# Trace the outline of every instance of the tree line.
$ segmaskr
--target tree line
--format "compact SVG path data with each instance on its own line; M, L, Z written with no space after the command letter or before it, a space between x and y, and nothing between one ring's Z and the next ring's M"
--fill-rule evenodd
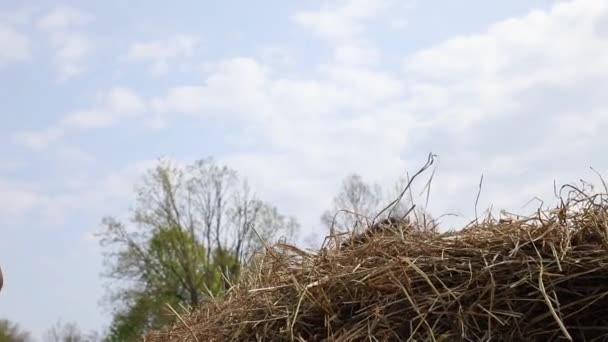
M58 324L48 330L43 338L45 342L122 341L135 341L147 331L172 323L176 312L192 310L211 298L219 296L237 280L241 271L256 253L263 250L265 242L296 241L301 228L296 218L282 214L274 205L259 198L244 177L239 176L236 171L208 157L184 166L161 159L157 165L146 172L135 187L135 202L128 218L123 220L110 216L102 218L102 228L98 235L103 251L104 271L102 275L107 287L105 304L112 314L112 320L105 334L84 334L74 323ZM383 190L379 184L368 183L359 174L352 174L344 178L330 208L321 215L320 220L328 232L335 233L355 229L400 195L407 182L406 178L399 179L391 189ZM0 321L0 341L32 341L31 336L10 321ZM409 202L404 198L395 204L393 212L403 216L410 212Z

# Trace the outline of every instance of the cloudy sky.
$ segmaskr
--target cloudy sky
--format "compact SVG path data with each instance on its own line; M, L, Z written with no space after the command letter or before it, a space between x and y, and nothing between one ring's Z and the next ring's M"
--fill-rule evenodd
M355 170L371 181L389 184L406 172L416 172L431 151L439 156L429 209L434 215L456 211L471 220L480 176L485 175L480 206L520 210L535 195L552 202L553 182L560 184L596 177L590 166L608 175L607 138L601 135L608 127L608 2L602 0L552 1L548 0L474 1L357 0L263 1L182 1L177 4L160 1L8 1L0 3L0 263L6 274L6 285L0 296L0 316L17 322L38 336L57 319L77 321L84 329L102 329L110 319L99 304L104 292L100 281L101 261L97 243L91 236L104 214L123 215L133 202L132 191L136 178L160 156L187 162L210 155L233 167L250 180L258 194L299 219L307 233L319 232L319 215L327 207L343 176Z

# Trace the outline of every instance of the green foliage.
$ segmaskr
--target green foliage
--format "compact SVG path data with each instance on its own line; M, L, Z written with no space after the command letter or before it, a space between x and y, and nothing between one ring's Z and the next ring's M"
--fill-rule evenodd
M210 159L204 159L185 167L178 167L162 161L147 173L136 189L136 202L129 227L110 217L103 219L104 229L101 233L101 243L104 250L106 268L105 277L112 281L108 298L114 315L107 341L127 341L136 340L148 330L158 328L171 322L175 316L167 305L179 312L183 307L187 310L197 307L211 296L215 297L220 294L238 278L241 265L262 247L259 237L272 244L281 236L288 239L293 236L298 226L295 219L281 215L275 207L258 199L250 190L246 181L239 182L235 171L215 163Z
M135 279L140 287L132 289L120 291L116 299L122 300L125 304L115 311L106 341L136 341L148 330L159 328L173 322L174 314L170 311L169 306L179 312L182 305L194 306L201 301L200 296L220 294L225 288L224 278L220 272L224 272L230 277L235 276L238 271L238 261L230 251L215 250L212 254L212 263L206 261L206 248L191 237L189 233L178 227L158 229L144 247L138 247L134 244L127 244L127 248L118 254L115 272L129 273L137 270L124 267L127 265L139 266L139 276Z
M105 341L110 342L138 341L141 337L148 329L157 328L173 322L173 314L163 309L167 304L174 307L178 304L175 298L164 296L159 297L151 295L140 294L140 296L134 300L133 304L115 314Z
M213 261L211 264L211 268L216 271L208 273L212 278L207 282L207 286L213 295L220 293L231 286L226 281L236 280L239 274L240 268L240 264L235 254L231 251L220 249L216 249L213 254Z
M150 241L148 249L149 258L161 265L157 268L162 268L168 270L169 276L165 273L159 272L147 272L142 274L142 280L149 285L154 286L156 290L164 289L165 292L173 292L177 298L181 298L183 289L184 282L193 282L191 287L199 289L201 288L204 277L205 268L203 266L207 264L205 253L205 248L179 227L173 227L168 229L162 229L156 232Z
M22 331L18 325L7 320L0 320L0 342L28 342L33 341L28 331Z

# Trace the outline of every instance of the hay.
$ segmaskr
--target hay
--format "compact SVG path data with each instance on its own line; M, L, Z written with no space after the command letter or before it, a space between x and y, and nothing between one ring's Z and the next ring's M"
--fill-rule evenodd
M332 239L315 255L287 245L276 245L257 261L255 267L223 298L208 304L189 315L181 316L174 326L148 334L144 341L459 341L505 341L608 340L608 201L605 195L588 196L578 193L551 211L540 211L532 217L495 220L490 217L472 224L457 232L430 233L406 221L374 226L370 233L340 240Z

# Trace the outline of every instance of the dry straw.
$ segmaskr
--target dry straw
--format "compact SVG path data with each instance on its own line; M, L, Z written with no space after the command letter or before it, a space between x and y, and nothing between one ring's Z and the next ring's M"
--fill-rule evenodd
M272 252L256 259L254 265L225 296L207 304L166 329L148 334L145 341L235 341L560 341L608 341L608 197L603 194L590 196L571 186L571 191L555 210L540 211L532 217L497 220L489 217L455 232L437 233L405 220L386 220L371 227L366 234L332 239L317 253L310 253L289 245L281 244L271 247Z

